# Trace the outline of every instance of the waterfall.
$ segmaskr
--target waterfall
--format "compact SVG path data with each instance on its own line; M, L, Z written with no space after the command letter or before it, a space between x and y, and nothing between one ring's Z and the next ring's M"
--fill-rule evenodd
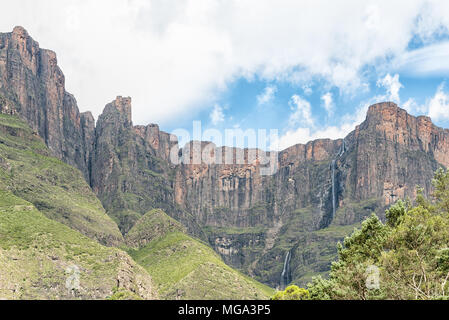
M289 249L285 257L284 263L283 270L281 274L280 285L280 289L283 291L290 282L290 264L291 254Z
M332 220L334 219L336 210L336 199L335 180L335 173L336 163L336 159L332 160L331 168L332 172Z
M338 157L341 157L344 153L346 150L346 143L344 139L343 140L343 141L339 151Z
M332 160L331 167L331 173L332 193L332 220L334 219L336 211L336 195L335 180L335 176L336 162L339 157L343 156L343 155L346 150L346 143L344 139L343 138L342 146L341 144L340 149L335 159Z

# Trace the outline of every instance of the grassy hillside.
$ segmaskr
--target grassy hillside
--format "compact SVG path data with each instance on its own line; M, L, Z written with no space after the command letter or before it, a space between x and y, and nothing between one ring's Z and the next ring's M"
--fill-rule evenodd
M81 298L85 299L124 298L155 298L150 275L161 292L160 298L213 299L264 299L272 295L272 290L228 267L209 246L185 234L185 227L159 210L153 210L141 217L136 225L127 234L126 241L134 257L147 271L140 267L124 252L118 249L104 247L100 243L110 245L123 245L123 238L116 224L106 213L78 170L54 158L42 140L19 117L0 114L0 270L7 270L0 274L0 298L29 299L52 299ZM71 291L66 288L66 280L74 270L80 273L80 289Z
M147 299L157 297L150 277L146 271L135 263L126 253L118 249L103 246L97 242L62 224L46 217L29 202L19 198L6 190L0 190L0 299L97 299L118 298ZM69 287L66 282L79 273L79 287L69 280Z
M126 238L127 242L136 243L131 239L151 239L142 248L129 250L130 255L151 274L162 298L171 299L267 299L273 294L273 290L241 274L224 263L219 256L208 246L199 240L193 238L184 233L181 225L160 210L152 210L142 217L130 231Z
M159 209L154 209L149 212L140 218L135 225L126 235L126 241L127 245L133 248L138 249L143 247L151 241L155 241L163 237L168 233L176 233L174 232L186 233L186 228L181 223L170 217L163 211Z
M51 156L50 152L40 137L31 130L25 122L15 116L0 114L0 187L11 192L21 198L30 202L41 212L49 218L67 225L104 244L111 245L116 245L122 242L123 238L116 224L105 212L101 204L85 181L80 171Z

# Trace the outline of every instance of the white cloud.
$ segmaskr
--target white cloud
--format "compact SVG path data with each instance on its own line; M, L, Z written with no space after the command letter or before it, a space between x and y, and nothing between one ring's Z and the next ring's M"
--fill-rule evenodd
M364 121L368 107L372 104L370 100L361 104L354 113L342 115L342 120L338 126L330 126L318 128L314 127L304 127L304 126L296 128L290 127L279 137L277 139L273 139L270 148L280 151L299 143L305 144L306 143L318 139L340 139L346 137L350 132L354 130L357 125Z
M413 113L418 109L418 105L414 98L409 98L408 100L401 105L401 107L407 111L409 113Z
M289 101L289 105L292 112L289 118L289 127L293 127L298 124L302 124L314 127L314 122L312 118L311 107L309 102L298 95L294 94Z
M415 31L419 37L422 42L427 43L432 43L435 35L439 36L447 32L449 24L449 18L447 14L449 10L449 3L446 1L432 0L424 3L417 18L417 22L415 26Z
M328 92L320 97L323 102L324 107L327 112L329 116L333 114L334 109L334 105L332 93Z
M392 68L403 74L416 77L445 75L449 74L449 41L445 41L440 43L428 45L428 46L405 53L397 57L392 63Z
M399 80L399 76L400 75L396 74L392 77L389 73L383 78L378 80L377 82L377 86L385 88L387 93L385 96L386 100L392 101L398 103L400 103L399 90L403 87Z
M427 103L427 114L431 119L436 120L445 120L449 119L449 94L444 91L444 82L438 88L434 96Z
M448 120L449 118L449 93L445 91L445 84L443 81L438 87L434 95L426 100L424 104L419 104L414 98L410 98L404 103L400 106L403 108L409 113L417 115L421 115L424 114L430 117L433 121Z
M259 105L263 105L268 103L272 101L274 98L277 91L277 87L273 85L269 86L267 86L261 94L257 96L257 100Z
M388 74L383 78L378 80L378 85L386 88L386 94L375 96L366 101L362 102L354 114L346 114L342 116L342 120L338 126L330 126L318 128L314 127L312 119L310 126L302 126L295 128L291 125L287 129L279 138L273 139L272 148L276 147L278 151L282 150L299 143L303 144L318 139L338 139L343 138L353 130L358 125L364 121L369 106L380 101L390 100L398 102L400 101L399 91L402 86L399 81L398 75L392 76ZM400 106L409 113L417 115L422 114L428 115L433 121L445 120L449 120L449 93L445 91L445 83L443 82L438 87L434 95L421 105L417 103L415 99L410 98ZM296 119L302 119L299 115L303 113L309 114L310 104L298 96L293 96L291 101L291 105L300 105L292 115ZM296 121L302 125L307 124L307 120L302 122ZM323 95L321 99L326 103ZM312 117L304 117L310 119ZM295 122L289 122L291 124Z
M333 127L328 127L318 131L313 131L309 128L301 127L293 130L289 130L279 138L276 142L279 147L279 150L283 150L291 146L295 145L299 143L304 144L311 141L318 139L325 138L330 138L335 137L340 138L344 133L344 129L340 128L332 126Z
M380 67L386 56L393 57L405 54L410 38L416 33L425 38L449 24L449 7L446 1L408 0L406 5L399 1L377 1L368 3L356 0L338 1L301 1L285 0L277 1L261 0L231 1L205 0L164 1L123 0L68 1L48 0L19 0L3 2L0 31L11 31L14 25L23 25L43 47L54 49L58 54L59 63L66 75L68 90L75 94L82 110L92 109L97 116L104 105L119 94L133 96L134 121L138 123L166 122L175 117L209 106L229 83L242 76L250 78L256 76L261 79L309 83L316 78L323 79L343 90L354 90L364 83L360 70L368 64Z
M212 124L216 125L224 121L225 116L224 115L223 108L217 104L215 104L213 109L211 113L210 112L210 117Z
M363 119L358 119L358 123L355 120L343 122L340 126L330 126L315 130L311 128L307 127L300 127L296 129L292 129L288 130L276 140L274 140L273 145L278 147L278 151L283 150L289 147L300 143L304 144L311 141L318 139L338 139L343 138L353 130L354 130L356 125L360 124Z

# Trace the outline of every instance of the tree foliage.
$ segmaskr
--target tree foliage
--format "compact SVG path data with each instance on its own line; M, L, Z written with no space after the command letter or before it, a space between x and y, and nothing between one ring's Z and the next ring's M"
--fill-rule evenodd
M329 280L317 276L308 286L310 299L448 299L449 295L449 170L438 169L432 182L434 190L432 199L427 199L421 190L418 194L415 205L399 200L386 211L386 224L382 223L374 214L363 222L360 230L355 230L353 234L345 239L343 244L338 244L338 260L332 264Z
M303 288L299 288L299 287L295 285L292 285L288 287L283 291L278 291L272 298L272 300L308 300L310 297L309 291Z

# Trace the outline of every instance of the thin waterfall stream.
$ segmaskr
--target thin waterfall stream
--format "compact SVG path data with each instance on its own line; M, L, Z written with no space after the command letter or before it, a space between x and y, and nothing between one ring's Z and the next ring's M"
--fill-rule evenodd
M338 158L343 156L343 155L346 150L346 143L344 139L343 138L342 146L341 144L340 149L335 159L332 160L331 165L331 174L332 194L332 218L331 222L334 219L336 211L336 197L335 178L336 162Z
M332 194L332 220L334 219L336 211L336 202L335 177L336 159L333 159L331 165L332 174L331 172Z
M339 151L336 156L331 163L331 172L332 194L332 220L334 219L336 211L336 187L335 185L336 181L335 177L336 165L338 158L342 157L346 150L346 143L344 139L340 147ZM280 283L279 286L281 290L284 290L289 283L291 282L290 267L291 253L290 249L286 254L284 261L283 268L280 279Z
M280 289L283 290L287 287L286 286L290 283L290 268L291 250L289 250L285 256L283 270L281 274L280 285Z

